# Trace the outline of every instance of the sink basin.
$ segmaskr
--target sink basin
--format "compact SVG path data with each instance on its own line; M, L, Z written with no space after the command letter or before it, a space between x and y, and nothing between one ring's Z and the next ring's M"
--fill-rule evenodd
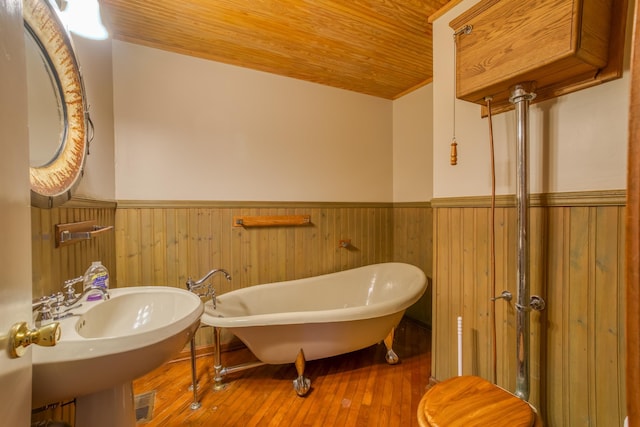
M104 394L111 395L121 393L130 394L131 381L157 368L180 352L190 340L198 326L203 307L199 297L183 289L159 286L146 286L114 289L110 290L110 299L106 301L82 301L81 306L70 311L75 315L60 320L62 335L56 346L50 347L33 346L33 378L32 407L39 407L47 404L76 398L76 426L82 425L78 420L83 411L83 402L89 409L91 418L99 419L94 403L110 413L115 410L106 403ZM134 414L131 406L131 414L124 414L128 421ZM123 421L111 420L115 425L123 425Z

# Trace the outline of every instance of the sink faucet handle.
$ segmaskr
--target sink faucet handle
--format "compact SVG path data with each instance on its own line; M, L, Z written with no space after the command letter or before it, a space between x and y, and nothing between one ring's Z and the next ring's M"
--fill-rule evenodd
M53 321L53 317L51 312L52 308L51 305L55 300L53 295L51 296L44 296L39 299L38 303L33 303L33 310L35 315L34 320L37 325L45 325Z
M82 282L84 280L84 276L80 276L75 278L64 281L63 285L64 291L65 301L69 301L74 299L76 294L75 291L75 284Z
M63 293L61 292L55 292L57 293L53 293L50 297L51 305L55 305L63 303L65 297Z

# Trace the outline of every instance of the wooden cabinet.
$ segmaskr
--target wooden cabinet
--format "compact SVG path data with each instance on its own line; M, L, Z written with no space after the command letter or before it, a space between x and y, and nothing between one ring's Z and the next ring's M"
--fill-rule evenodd
M475 103L484 104L486 96L492 96L494 106L507 108L509 104L510 88L515 84L533 82L538 101L570 92L621 76L627 5L627 0L483 0L450 23L456 34L456 97ZM471 27L468 32L460 31L467 26Z

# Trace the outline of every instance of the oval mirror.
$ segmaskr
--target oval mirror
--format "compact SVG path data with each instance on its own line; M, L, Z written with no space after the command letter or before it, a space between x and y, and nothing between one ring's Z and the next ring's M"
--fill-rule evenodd
M28 76L30 161L31 202L33 206L51 208L59 205L70 199L82 176L88 145L87 132L89 121L83 84L77 60L74 53L70 37L60 20L59 16L47 0L23 0L23 9Z

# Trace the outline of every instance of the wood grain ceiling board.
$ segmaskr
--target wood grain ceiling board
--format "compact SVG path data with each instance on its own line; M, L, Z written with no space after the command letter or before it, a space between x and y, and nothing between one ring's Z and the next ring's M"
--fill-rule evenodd
M175 0L100 0L105 23L114 39L327 85L388 99L393 99L432 80L432 27L427 18L446 4L447 0Z

